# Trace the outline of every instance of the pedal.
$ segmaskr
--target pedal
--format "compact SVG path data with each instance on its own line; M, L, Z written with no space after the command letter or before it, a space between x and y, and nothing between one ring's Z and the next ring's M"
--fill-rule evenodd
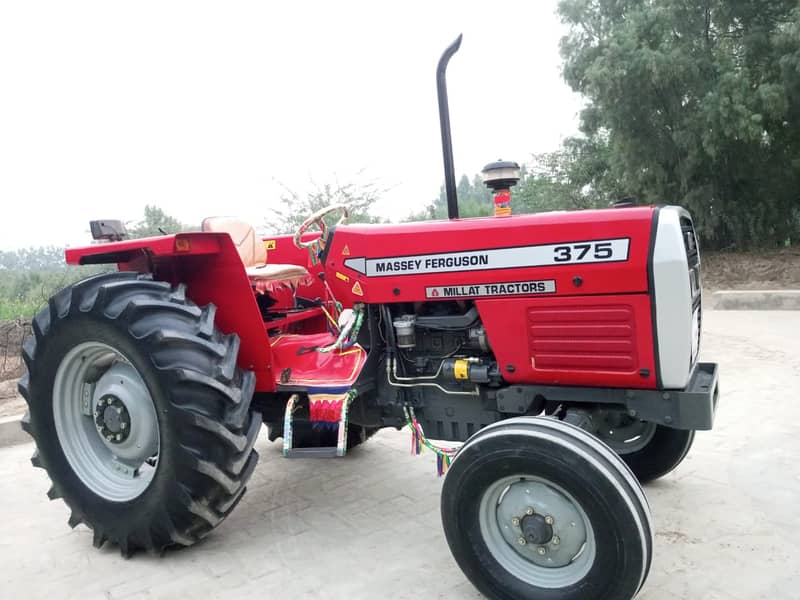
M311 447L294 447L294 434L295 424L302 422L310 422L309 419L298 415L302 410L299 394L293 394L289 399L285 410L283 444L283 456L287 458L336 458L345 456L347 448L347 440L349 396L342 401L339 411L339 419L336 425L337 431L337 446Z

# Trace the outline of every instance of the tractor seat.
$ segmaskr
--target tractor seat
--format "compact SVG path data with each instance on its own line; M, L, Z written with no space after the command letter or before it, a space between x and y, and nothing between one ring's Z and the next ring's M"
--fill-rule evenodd
M229 234L239 254L251 283L256 290L262 293L269 291L281 286L295 287L302 283L309 283L311 279L307 269L301 266L292 264L267 264L267 252L264 244L261 239L256 236L254 228L245 221L232 217L208 217L202 221L201 232L225 232Z

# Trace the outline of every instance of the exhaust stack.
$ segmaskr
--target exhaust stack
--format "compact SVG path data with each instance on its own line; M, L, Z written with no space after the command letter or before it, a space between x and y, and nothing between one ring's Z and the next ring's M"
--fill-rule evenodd
M445 187L448 210L448 219L459 218L457 199L452 144L446 83L446 71L450 58L459 50L463 34L459 34L456 40L445 49L439 61L436 74L438 99L445 178Z

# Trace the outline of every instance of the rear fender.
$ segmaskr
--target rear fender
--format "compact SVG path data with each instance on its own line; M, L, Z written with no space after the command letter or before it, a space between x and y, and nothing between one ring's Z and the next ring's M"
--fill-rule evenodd
M67 250L66 259L69 264L101 264L118 263L119 270L132 270L152 273L155 279L169 282L174 285L182 283L187 286L187 294L193 302L201 306L212 303L216 306L215 324L224 334L236 333L240 339L238 366L255 372L257 391L270 392L276 390L272 371L272 355L265 327L254 294L238 252L229 235L225 233L188 232L179 234L100 244Z

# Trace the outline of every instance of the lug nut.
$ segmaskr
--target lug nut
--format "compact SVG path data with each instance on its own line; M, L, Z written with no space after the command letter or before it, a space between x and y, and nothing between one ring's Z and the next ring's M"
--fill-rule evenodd
M535 511L534 510L532 507L528 507L526 510L526 514L529 516L533 515Z
M525 538L524 537L520 537L518 540L518 543L523 546L527 544L527 542Z
M512 525L516 527L518 527L520 524L520 519L517 517L513 517L511 521Z
M549 515L545 517L545 523L548 525L553 525L554 521L553 517Z
M547 554L546 553L546 548L541 546L537 548L537 550L538 554L543 555Z
M553 545L559 545L560 543L560 538L557 536L553 536L552 540L551 541Z
M120 429L124 430L125 429L127 428L127 423L123 421L120 424Z

